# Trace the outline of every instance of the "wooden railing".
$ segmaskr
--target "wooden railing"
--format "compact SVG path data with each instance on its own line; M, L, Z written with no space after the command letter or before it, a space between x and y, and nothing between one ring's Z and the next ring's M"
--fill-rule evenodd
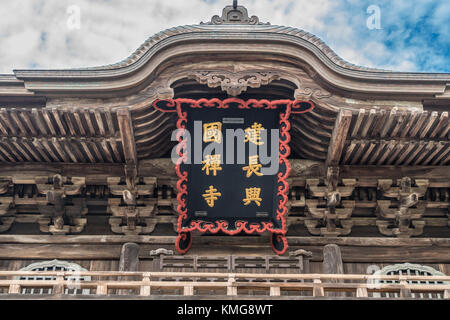
M450 299L450 276L431 276L397 275L382 276L339 274L261 274L177 272L61 272L0 271L0 289L3 293L0 298L12 297L10 295L20 295L32 297L29 290L38 288L44 290L45 294L62 298L73 294L82 296L109 297L115 295L137 297L182 295L202 297L202 293L209 298L213 298L212 293L218 296L243 297L250 294L254 296L281 297L287 295L301 297L318 297L335 296L361 298L399 297L404 298L427 298ZM76 281L81 278L90 280ZM205 289L210 291L205 294Z

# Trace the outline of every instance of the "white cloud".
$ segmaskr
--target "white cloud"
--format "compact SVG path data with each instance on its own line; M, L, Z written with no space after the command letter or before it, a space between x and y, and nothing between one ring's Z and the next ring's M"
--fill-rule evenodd
M196 0L183 1L139 0L26 0L16 1L0 0L0 73L11 73L12 69L29 68L66 68L102 65L118 62L130 55L149 36L170 27L209 21L212 15L219 14L224 6L231 4L231 0L208 1ZM424 68L438 69L449 64L444 61L449 59L434 49L426 49L429 39L415 38L411 39L413 32L410 25L416 20L426 19L448 51L450 6L446 0L414 0L415 9L411 11L411 1L399 0L394 1L378 0L382 11L382 30L368 31L366 27L367 9L371 1L317 0L243 0L239 2L247 7L250 15L258 15L263 22L268 21L275 25L284 25L302 28L319 36L342 57L352 63L381 68L391 67L397 70L412 71ZM81 8L81 30L70 30L67 26L67 6L76 5ZM430 59L420 61L425 53ZM387 46L387 41L396 44Z

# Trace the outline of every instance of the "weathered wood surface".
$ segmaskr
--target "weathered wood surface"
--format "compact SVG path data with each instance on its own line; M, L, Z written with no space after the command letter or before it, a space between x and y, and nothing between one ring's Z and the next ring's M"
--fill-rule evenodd
M0 172L0 179L14 179L14 183L33 184L35 176L51 176L58 174L65 176L79 176L81 171L85 177L87 185L107 185L107 178L112 176L119 177L124 177L123 164L68 164L56 163L52 164L32 163L3 163ZM441 166L411 166L407 167L389 166L361 166L339 165L340 178L358 178L356 186L371 187L376 187L378 179L382 178L397 179L408 177L416 179L430 179L430 187L450 187L450 170ZM305 179L312 178L325 178L327 173L324 162L307 160L290 159L292 170L289 180L299 186L305 186ZM159 181L176 181L174 165L170 159L155 159L151 160L140 161L138 168L140 175L150 177L157 177Z
M334 244L329 244L324 246L323 253L324 258L323 259L323 272L327 274L343 274L344 272L342 259L341 254L340 247Z
M125 158L125 163L129 165L137 165L136 142L135 144L133 129L130 112L128 108L125 108L117 110L118 125L120 129L120 134L123 146L123 150Z
M352 118L352 111L350 110L341 109L338 114L328 149L328 153L326 161L326 165L331 166L335 166L339 164L342 154L347 136L350 126Z
M407 261L414 263L450 263L450 239L412 239L366 238L337 238L331 239L312 237L308 238L296 237L287 237L291 250L304 249L312 252L312 261L323 261L323 245L331 243L340 244L343 261L347 263L395 263ZM50 242L42 243L43 239L39 239L36 244L28 243L30 238L24 241L23 236L12 236L14 243L6 243L0 244L0 259L65 259L74 260L119 259L121 247L125 239L110 237L98 237L97 242L93 243L93 239L86 237L79 243L71 236L71 244L57 240L55 245ZM189 254L196 255L223 256L233 254L243 256L247 255L251 256L270 255L272 250L267 245L268 239L252 239L237 237L220 237L216 239L205 239L200 237L196 239L196 245ZM149 237L143 236L139 242L139 237L133 239L140 243L139 260L150 259L149 251L162 247L173 248L176 237ZM105 244L105 239L111 239L111 244ZM245 242L245 247L241 244ZM130 242L131 238L126 239Z
M72 108L50 108L34 109L24 108L1 108L0 113L0 118L2 122L0 126L0 133L2 144L1 150L3 155L0 157L0 161L17 163L24 162L39 162L106 163L123 162L123 156L118 150L121 140L118 136L116 118L112 116L110 109L98 108L94 111L87 108Z
M88 294L103 295L108 294L108 289L119 289L119 293L125 290L135 289L142 295L148 296L152 294L152 290L182 289L185 296L192 296L196 294L196 290L209 289L209 290L226 289L227 295L235 296L240 292L257 289L266 291L269 296L280 296L281 290L295 292L299 295L304 295L303 291L311 292L314 297L323 297L335 293L343 294L348 291L352 296L367 298L370 293L380 292L399 293L401 297L412 298L411 293L415 292L440 294L439 298L448 298L447 292L450 288L450 276L400 276L396 275L386 276L377 276L376 280L390 280L392 283L381 283L375 286L371 283L375 277L368 275L316 274L286 275L248 274L196 273L167 273L156 272L152 273L132 272L83 272L74 274L69 272L10 272L0 271L0 277L23 276L45 276L56 275L56 280L0 280L0 288L7 288L10 294L18 294L22 288L32 287L59 288L58 292L52 294L62 295L66 286L72 285L72 281L64 281L65 277L82 276L89 276L97 278L108 277L104 280L81 281L77 284L79 288L94 290ZM443 284L428 284L430 281L443 281ZM139 277L138 281L130 281L129 277ZM257 282L248 281L250 279L262 280ZM129 279L121 280L115 277L127 278ZM420 281L420 284L414 283L411 281ZM150 287L150 292L144 288ZM204 281L213 279L216 281Z
M140 248L138 247L140 246L135 243L126 243L122 246L121 250L119 267L119 271L139 271L139 254Z
M64 236L32 235L2 234L0 237L0 243L5 244L100 244L107 245L116 244L121 245L127 242L132 242L140 244L174 244L176 236L149 236L143 235L139 236L113 235L68 235ZM289 243L298 246L307 245L305 246L318 245L335 244L341 246L352 246L365 247L370 246L393 247L406 247L410 246L419 247L450 247L450 238L415 238L409 239L378 237L332 237L328 238L314 237L306 237L288 236ZM218 236L214 237L194 237L198 243L208 245L221 244L225 245L242 244L244 238L249 246L267 243L268 237L241 237L237 236L231 237Z
M140 249L138 244L134 243L125 243L121 249L119 265L119 271L132 272L139 271L139 253ZM118 295L126 295L132 293L128 290L119 290ZM119 281L126 280L122 277L119 277Z
M323 251L323 273L330 274L344 274L344 268L341 253L340 247L335 244L329 244L324 246ZM345 294L339 293L330 293L331 296L345 296ZM336 280L330 280L331 282L342 283L342 281Z

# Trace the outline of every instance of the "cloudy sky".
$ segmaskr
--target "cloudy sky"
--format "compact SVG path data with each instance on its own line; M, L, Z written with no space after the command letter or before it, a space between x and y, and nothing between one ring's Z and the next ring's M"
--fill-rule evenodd
M67 68L93 66L115 63L127 57L148 37L164 29L179 25L194 24L204 21L209 21L212 15L219 14L225 5L232 4L231 0L22 0L0 0L0 73L12 73L13 69ZM239 4L245 5L251 15L258 15L263 22L269 21L274 25L285 25L301 28L320 37L345 60L355 64L401 71L432 72L450 72L450 0L240 0Z

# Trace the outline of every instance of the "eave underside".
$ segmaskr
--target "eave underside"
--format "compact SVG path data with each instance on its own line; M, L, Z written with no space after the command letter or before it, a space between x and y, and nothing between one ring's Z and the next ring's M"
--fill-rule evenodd
M117 116L117 109L105 108L47 108L0 108L0 162L87 163L126 163ZM450 161L449 132L450 127L447 110L442 112L417 110L409 111L400 111L395 108L391 110L377 109L352 110L351 122L345 137L340 137L345 141L339 161L339 165L398 165L402 166L415 165L448 165ZM317 103L316 109L311 112L291 117L292 150L296 156L305 159L326 161L330 143L338 113ZM176 115L163 113L155 109L148 103L147 107L131 112L131 121L133 128L137 159L142 160L167 156L175 143L170 141L171 132L176 129Z

